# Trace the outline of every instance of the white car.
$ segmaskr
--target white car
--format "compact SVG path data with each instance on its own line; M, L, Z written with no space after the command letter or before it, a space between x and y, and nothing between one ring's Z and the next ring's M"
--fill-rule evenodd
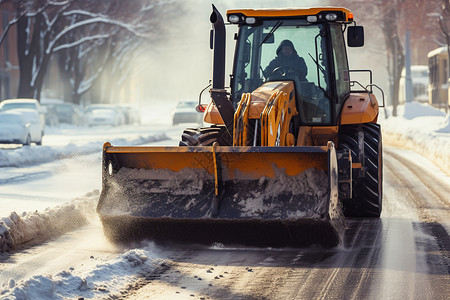
M0 112L4 111L13 110L23 109L28 110L34 110L38 114L39 120L40 133L43 137L45 130L45 118L46 108L41 107L39 102L37 100L33 99L17 98L19 99L11 99L5 100L0 103ZM32 135L33 142L37 140L35 135L33 140L33 133ZM35 121L32 125L37 125Z
M24 115L20 112L11 110L13 111L0 112L0 143L7 143L27 145L31 145L31 140L30 125L25 119Z
M196 111L196 107L199 103L195 101L180 101L175 108L172 115L172 124L174 125L182 123L198 123L201 127L203 124L203 119L204 115Z
M124 118L122 112L118 109L114 107L110 106L102 106L90 106L86 111L86 122L89 127L94 126L106 125L113 126L118 126L124 124Z

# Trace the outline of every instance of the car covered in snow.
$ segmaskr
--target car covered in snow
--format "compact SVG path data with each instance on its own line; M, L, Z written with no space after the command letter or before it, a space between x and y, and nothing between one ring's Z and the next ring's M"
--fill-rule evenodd
M122 112L124 116L124 124L131 124L129 125L136 124L140 124L141 120L140 112L139 111L136 107L124 104L123 105L119 105L117 106Z
M17 111L12 110L10 111L0 112L0 143L15 144L30 145L31 141L30 124L26 120L22 113Z
M181 101L179 102L178 102L173 112L172 117L172 121L173 125L179 124L182 123L198 123L200 126L203 125L203 114L196 111L196 107L198 103L199 102L193 101Z
M45 115L46 109L41 107L38 101L34 99L12 99L8 100L5 100L0 103L0 112L12 111L20 113L23 117L25 121L29 124L30 128L31 142L41 145L45 130Z
M62 123L75 125L80 127L83 123L83 115L79 107L72 103L68 103L63 102L59 103L44 103L43 106L47 108L47 119L53 118L53 115L55 115L57 119L57 122L53 122L58 124Z
M91 105L86 108L85 113L86 123L89 127L94 126L106 125L111 126L118 126L124 124L124 118L123 114L120 109L112 105L100 104L98 105Z

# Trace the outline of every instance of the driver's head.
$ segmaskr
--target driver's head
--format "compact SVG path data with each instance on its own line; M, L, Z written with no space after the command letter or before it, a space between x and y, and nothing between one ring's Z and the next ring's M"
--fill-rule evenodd
M280 44L276 51L277 55L282 56L290 56L295 53L296 55L296 51L293 44L290 40L283 40Z

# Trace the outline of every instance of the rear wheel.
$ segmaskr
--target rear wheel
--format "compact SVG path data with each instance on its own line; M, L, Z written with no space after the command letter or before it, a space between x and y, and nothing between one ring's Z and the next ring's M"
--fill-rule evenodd
M214 125L210 127L196 128L189 128L185 129L182 135L182 139L179 144L179 146L212 146L214 142L218 142L219 146L231 146L232 144L231 139L227 131L225 126L221 126Z
M361 152L358 137L363 135L363 160L364 170L357 169L353 169L352 174L352 199L343 199L344 213L347 217L380 217L382 206L382 142L380 125L373 123L368 123L357 125L342 125L339 137L339 149L350 149L353 163L358 163Z
M40 139L37 141L36 140L36 145L40 146L41 144L42 146L42 139L44 134L42 131Z

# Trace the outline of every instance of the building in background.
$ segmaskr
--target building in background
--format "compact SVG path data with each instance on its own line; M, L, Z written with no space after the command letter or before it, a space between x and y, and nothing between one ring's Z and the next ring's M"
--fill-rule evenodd
M448 61L449 57L448 56L447 48L448 47L444 46L431 51L428 53L429 69L429 85L428 87L429 103L434 106L441 108L447 108L449 105L448 93L449 86L448 77L449 79Z

